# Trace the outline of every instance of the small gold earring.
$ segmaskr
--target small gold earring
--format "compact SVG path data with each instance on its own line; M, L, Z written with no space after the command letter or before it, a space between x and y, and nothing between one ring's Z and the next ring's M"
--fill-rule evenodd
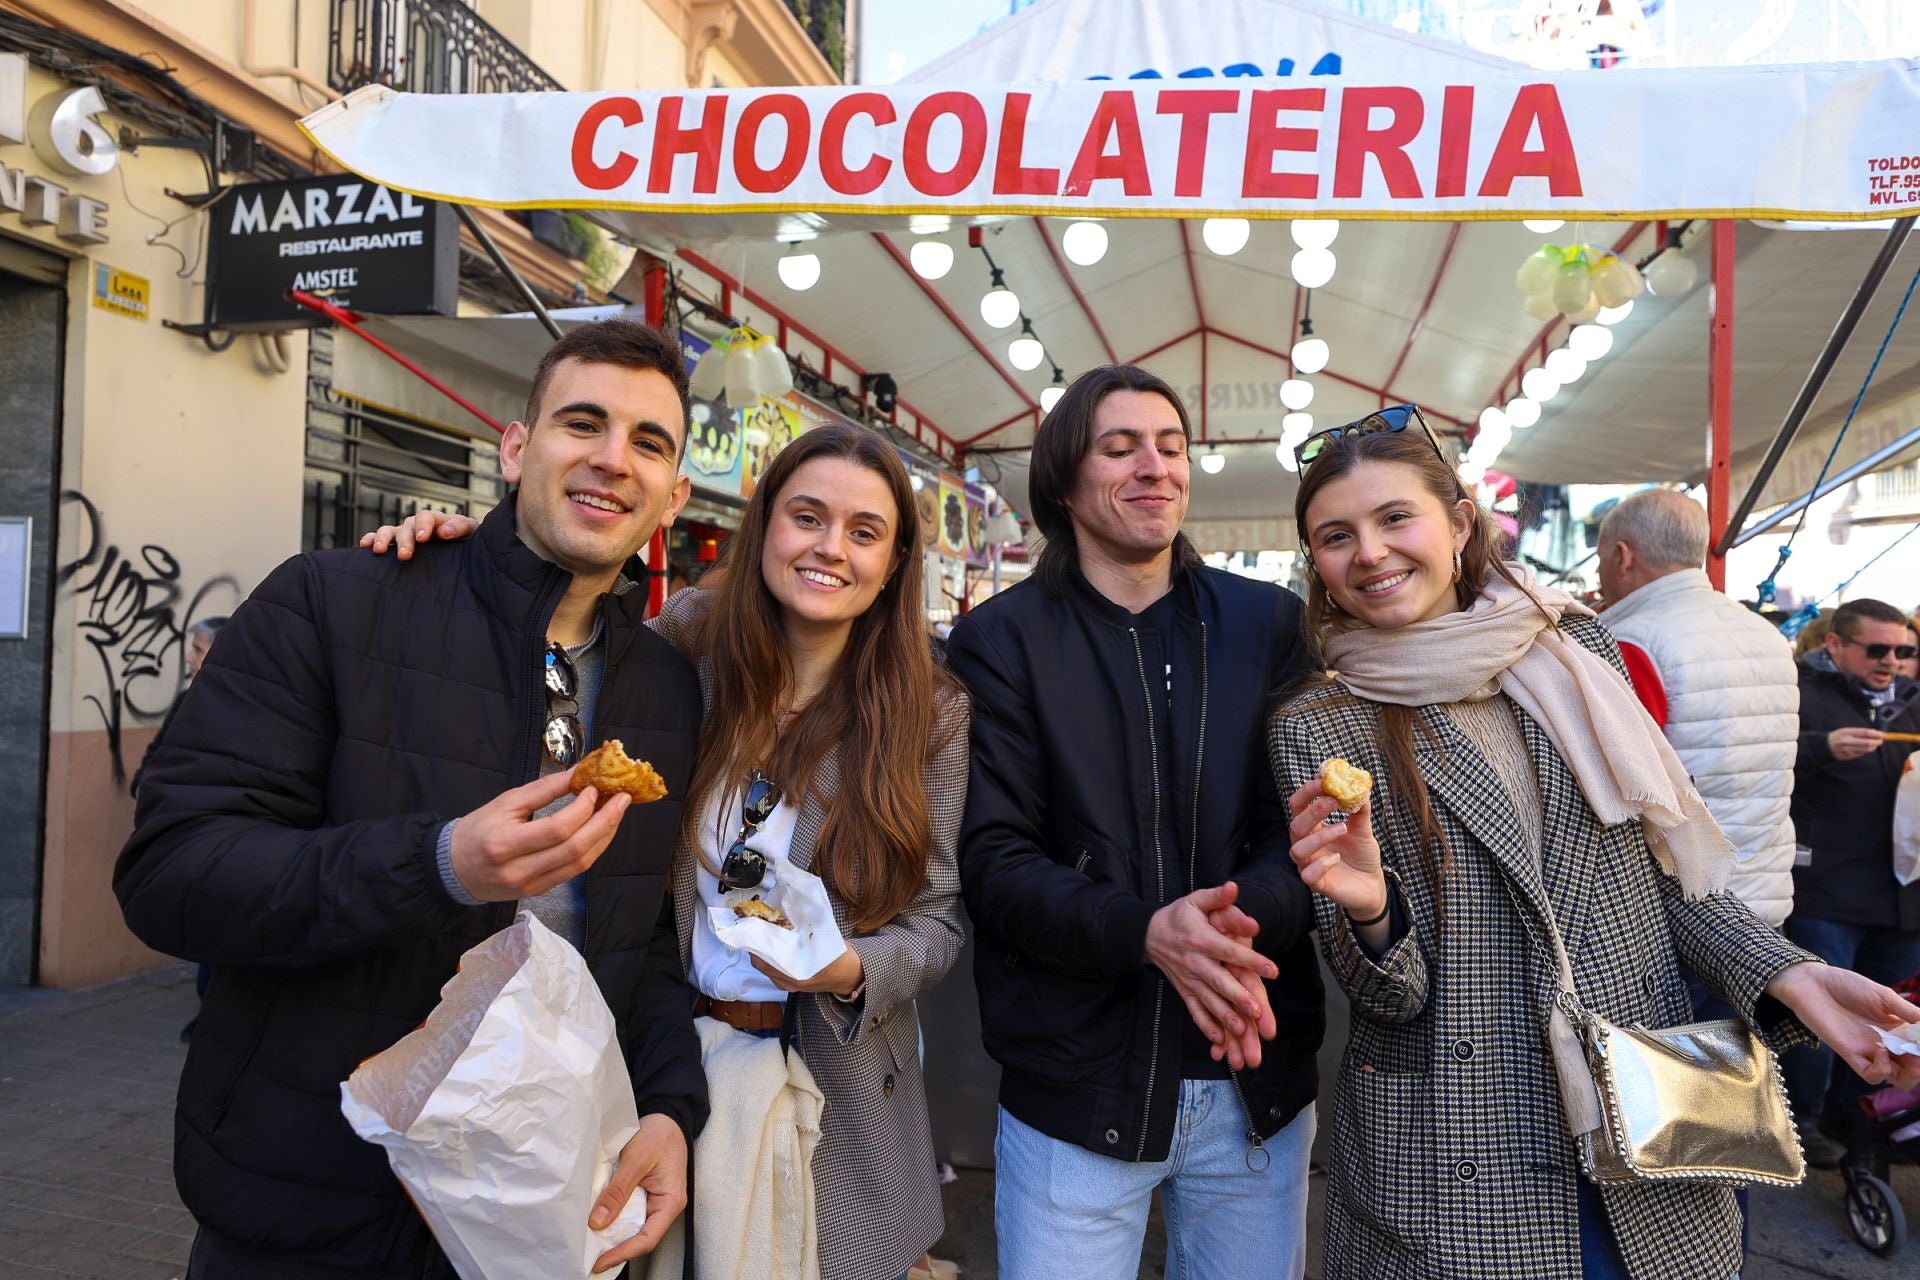
M1461 579L1462 575L1462 559L1460 550L1456 548L1454 555L1454 561L1452 581L1457 584Z

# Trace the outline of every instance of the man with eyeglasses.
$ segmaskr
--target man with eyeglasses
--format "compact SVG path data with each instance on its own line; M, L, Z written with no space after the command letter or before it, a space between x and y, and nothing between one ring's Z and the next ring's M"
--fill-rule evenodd
M1795 869L1794 909L1783 930L1791 940L1826 960L1893 986L1920 970L1920 883L1900 886L1892 872L1892 826L1897 785L1913 743L1887 740L1892 733L1920 733L1920 687L1897 674L1898 663L1913 651L1907 618L1898 609L1875 599L1848 601L1835 611L1823 646L1810 652L1800 663L1800 729L1791 815L1800 841L1813 849L1809 865ZM1865 1135L1858 1101L1867 1088L1851 1071L1834 1068L1830 1050L1790 1049L1782 1062L1794 1110L1858 1152Z
M145 774L134 833L116 866L115 887L131 929L152 947L215 966L183 1074L176 1117L176 1183L199 1224L188 1280L452 1277L454 1273L376 1147L355 1137L339 1111L339 1082L423 1021L464 952L527 910L580 949L614 1013L642 1121L590 1223L609 1222L637 1184L648 1192L645 1227L598 1261L607 1269L654 1247L686 1202L687 1152L706 1116L706 1087L665 889L701 712L690 664L643 624L644 591L634 589L633 557L686 503L687 374L678 345L649 327L615 319L577 328L551 348L536 371L526 414L501 440L501 475L516 488L468 540L383 559L354 550L312 552L283 563L233 616ZM568 796L571 769L588 747L611 738L661 773L670 798L630 809L627 797Z

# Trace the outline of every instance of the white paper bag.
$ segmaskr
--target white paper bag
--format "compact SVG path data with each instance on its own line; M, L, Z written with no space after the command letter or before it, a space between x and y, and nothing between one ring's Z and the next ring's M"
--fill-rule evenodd
M795 980L808 981L848 949L837 925L823 880L788 862L770 860L762 886L723 894L723 904L708 907L708 919L717 939L730 948L748 951ZM794 926L790 929L759 918L737 916L730 903L757 896L782 912Z
M1904 886L1920 881L1920 768L1916 768L1915 761L1920 758L1920 752L1907 757L1895 800L1893 838L1894 877Z
M645 1193L636 1189L625 1210L601 1232L589 1231L587 1217L639 1123L630 1078L616 1035L614 1018L579 952L525 913L513 925L467 952L424 1025L359 1067L341 1087L343 1112L358 1135L387 1149L391 1166L463 1280L585 1280L599 1255L636 1235L645 1217Z

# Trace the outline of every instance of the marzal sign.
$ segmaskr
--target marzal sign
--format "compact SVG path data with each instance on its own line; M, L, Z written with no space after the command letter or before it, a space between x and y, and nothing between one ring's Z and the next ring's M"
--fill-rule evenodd
M1536 214L1870 218L1920 210L1920 61L1852 66L1489 77L1473 83L1371 84L1248 79L1193 83L1087 81L1014 86L770 89L608 94L410 95L371 85L305 119L314 141L351 170L400 189L467 203L692 212L972 212L1048 215L1289 217L1314 211L1344 218L1514 218Z

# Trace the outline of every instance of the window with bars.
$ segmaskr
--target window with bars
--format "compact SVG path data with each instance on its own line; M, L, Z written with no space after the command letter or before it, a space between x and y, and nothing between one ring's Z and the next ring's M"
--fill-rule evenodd
M494 444L352 400L335 392L331 385L331 331L314 330L310 352L302 526L303 551L355 545L361 534L427 508L481 517L505 497Z

